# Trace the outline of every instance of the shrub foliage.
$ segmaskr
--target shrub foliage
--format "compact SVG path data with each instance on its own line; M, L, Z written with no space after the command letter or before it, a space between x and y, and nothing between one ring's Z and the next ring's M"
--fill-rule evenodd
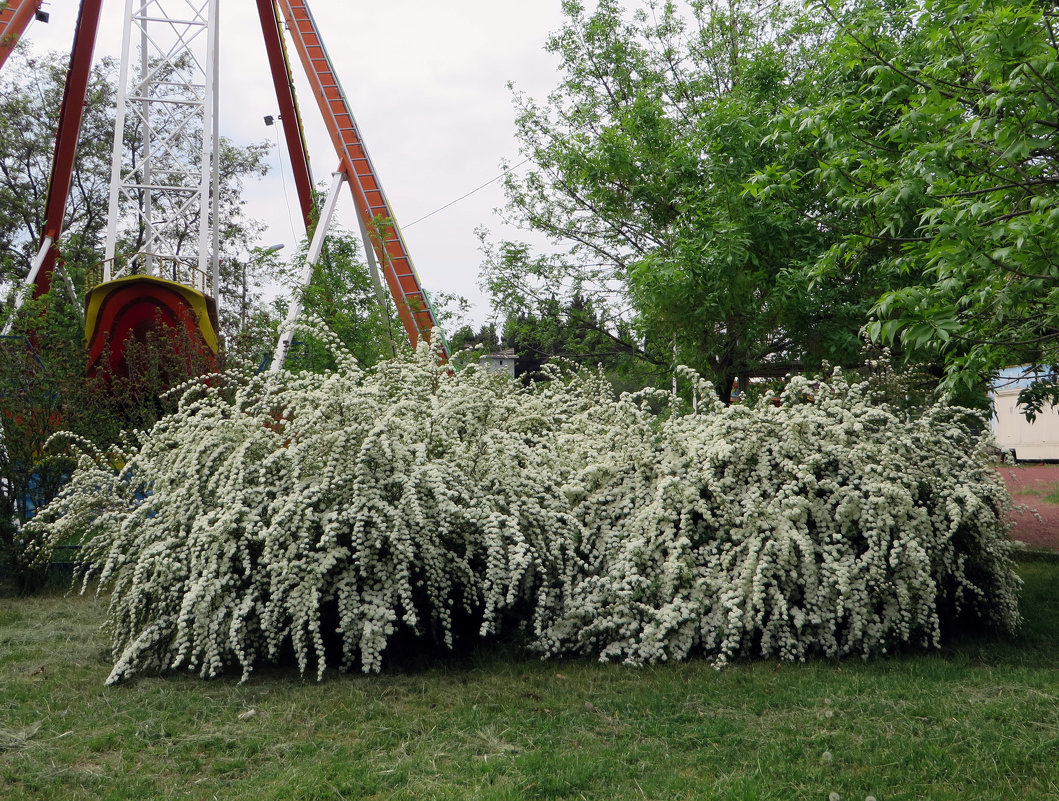
M324 672L330 661L375 672L397 632L430 638L450 646L469 620L483 637L520 627L541 654L582 653L639 664L703 653L718 663L755 654L792 660L814 655L876 654L903 643L936 647L950 622L968 617L1010 632L1018 627L1017 591L1005 521L1009 500L990 462L976 413L939 404L912 418L874 401L870 386L835 375L828 384L792 379L779 404L722 407L708 383L690 374L697 404L655 391L617 397L597 372L553 368L549 380L529 388L473 367L452 373L426 349L363 371L347 359L333 373L216 377L185 392L177 411L107 454L82 444L79 466L66 490L38 518L54 540L86 533L85 579L111 591L109 626L116 661L110 683L139 671L185 667L209 677L237 665L245 678L256 665L292 651L302 671Z

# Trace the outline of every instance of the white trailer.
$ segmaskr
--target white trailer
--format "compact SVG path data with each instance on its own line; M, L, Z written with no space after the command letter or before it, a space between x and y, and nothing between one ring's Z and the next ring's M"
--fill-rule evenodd
M993 403L993 433L998 444L1003 450L1013 452L1016 459L1022 461L1059 461L1059 408L1053 405L1045 406L1032 423L1027 420L1023 408L1018 405L1018 396L1022 390L1044 377L1047 371L1043 368L1028 366L1006 367L994 382L991 396Z

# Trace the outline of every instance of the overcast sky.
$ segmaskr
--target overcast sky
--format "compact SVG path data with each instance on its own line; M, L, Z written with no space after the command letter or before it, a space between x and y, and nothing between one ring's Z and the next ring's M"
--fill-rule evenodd
M521 236L518 232L503 229L492 211L504 202L499 180L421 222L414 222L499 175L501 161L521 162L514 136L514 111L507 82L541 99L557 83L557 60L542 49L548 34L561 25L560 0L531 0L517 3L500 0L385 0L312 0L310 5L422 281L428 291L446 290L466 296L475 308L470 319L477 325L488 317L488 302L477 286L480 255L474 229L483 224L499 234ZM253 0L221 0L221 133L240 144L269 139L273 144L271 176L246 188L249 214L269 225L261 244L286 244L283 254L291 254L299 234L296 192L287 165L280 174L279 126L265 127L263 116L278 114ZM326 181L338 163L310 91L294 69L315 181ZM45 2L51 23L32 23L26 35L38 48L69 49L76 13L75 2ZM119 54L124 3L120 0L105 0L96 56ZM339 210L339 221L350 230L357 230L348 191Z

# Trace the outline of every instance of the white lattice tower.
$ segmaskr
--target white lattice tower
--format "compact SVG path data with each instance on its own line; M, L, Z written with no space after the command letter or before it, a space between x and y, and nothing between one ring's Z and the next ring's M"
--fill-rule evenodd
M218 0L126 0L126 4L112 162L112 175L103 281L138 272L178 281L216 297L219 279L217 233L219 162L217 70L218 58Z

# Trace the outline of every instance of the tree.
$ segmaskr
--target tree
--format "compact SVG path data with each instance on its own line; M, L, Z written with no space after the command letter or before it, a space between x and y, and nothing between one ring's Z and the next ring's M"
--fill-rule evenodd
M80 401L85 399L83 351L79 347L71 348L67 328L75 320L50 302L55 296L49 295L40 300L30 302L30 311L46 322L41 343L52 350L48 363L41 359L36 349L26 337L8 336L0 338L0 588L23 593L34 590L45 577L37 564L42 540L25 531L25 523L56 494L68 478L74 465L71 459L49 452L46 445L52 434L68 420L66 402L76 395ZM79 403L76 408L89 412L85 404Z
M497 333L496 324L492 322L483 323L476 333L470 324L464 324L449 337L449 346L453 353L478 347L483 353L491 353L500 350L500 339Z
M809 55L823 31L784 2L763 8L741 0L644 5L629 16L617 0L603 0L591 14L572 0L563 4L568 20L547 46L561 58L561 82L544 105L518 94L518 135L533 167L524 177L507 179L509 210L514 219L566 246L560 257L533 257L512 242L487 251L487 282L505 311L522 313L551 294L591 299L603 330L617 336L617 319L627 320L622 336L625 346L659 367L684 362L710 375L725 401L737 376L782 374L828 360L844 363L858 358L857 334L870 292L861 284L844 279L813 279L805 270L832 235L778 199L746 193L745 181L777 157L777 144L763 144L774 113L806 95Z
M311 281L304 289L298 284L308 245L304 241L297 255L279 269L280 278L288 293L301 292L304 316L325 321L330 330L362 365L373 365L381 359L393 356L397 349L406 345L407 339L389 294L378 289L361 255L360 238L334 225L329 231L321 257L314 270ZM299 335L289 357L298 367L312 369L333 369L335 363L327 345L308 335ZM276 320L282 320L288 310L286 298L276 301ZM276 339L271 336L267 345L274 346Z
M556 358L590 367L601 367L616 391L632 391L665 380L667 372L637 357L637 353L626 343L635 340L625 321L617 321L613 334L604 329L592 301L579 296L566 300L550 298L538 302L536 308L509 315L503 325L503 344L517 353L516 375L526 379L541 379L543 365Z
M858 274L870 269L894 285L877 300L867 332L878 341L902 345L923 359L944 361L948 390L978 388L1001 367L1012 364L1059 365L1059 66L1056 10L1035 0L896 0L857 0L847 3L815 3L814 8L833 19L838 32L816 69L817 95L786 115L770 141L786 154L798 153L801 166L785 156L760 174L756 184L759 193L797 191L806 184L826 187L827 205L816 221L839 237L819 262L819 275ZM1036 407L1045 396L1059 397L1055 382L1037 387Z
M58 53L37 54L19 46L0 72L0 286L7 288L25 278L40 241L58 116L69 57ZM94 66L87 91L81 139L75 162L62 239L62 256L67 268L81 280L87 267L98 260L97 252L101 250L107 215L116 67L112 59L103 59Z

